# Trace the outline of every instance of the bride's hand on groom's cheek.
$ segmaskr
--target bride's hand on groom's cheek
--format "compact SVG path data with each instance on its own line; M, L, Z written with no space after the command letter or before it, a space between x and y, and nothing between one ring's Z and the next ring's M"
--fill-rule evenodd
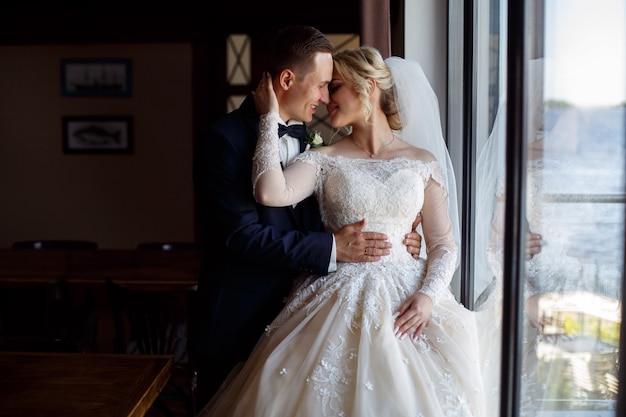
M272 111L278 112L279 108L277 98L273 88L272 80L270 74L265 71L256 89L253 94L256 109L259 114L262 115Z

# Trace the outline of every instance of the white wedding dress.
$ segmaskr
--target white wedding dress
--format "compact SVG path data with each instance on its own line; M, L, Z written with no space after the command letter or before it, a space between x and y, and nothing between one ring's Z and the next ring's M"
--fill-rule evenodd
M268 327L248 360L227 382L202 412L200 416L309 417L335 416L374 417L435 417L444 416L483 417L485 408L474 314L458 303L448 288L456 266L457 249L451 236L449 222L436 220L431 213L446 209L446 196L438 163L399 158L390 160L358 159L331 156L312 150L298 156L295 163L298 169L316 171L315 191L326 228L331 231L365 218L368 230L386 233L393 245L390 255L375 263L339 263L337 271L323 277L304 277L287 300L284 309ZM394 335L394 313L401 303L418 290L434 299L432 316L421 337L415 341L410 337L400 339ZM428 257L414 260L402 242L419 210L423 210L423 224Z

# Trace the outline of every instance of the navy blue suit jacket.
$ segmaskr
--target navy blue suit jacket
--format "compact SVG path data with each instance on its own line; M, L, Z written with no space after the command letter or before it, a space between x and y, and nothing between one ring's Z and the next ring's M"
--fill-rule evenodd
M317 202L313 196L293 207L274 208L262 206L254 200L252 188L252 158L257 141L259 117L255 109L252 96L248 96L240 107L214 123L206 133L198 139L194 153L194 179L203 230L204 253L197 294L195 330L196 353L213 359L240 360L246 357L267 325L279 311L296 275L301 271L326 275L332 248L332 234L323 232Z

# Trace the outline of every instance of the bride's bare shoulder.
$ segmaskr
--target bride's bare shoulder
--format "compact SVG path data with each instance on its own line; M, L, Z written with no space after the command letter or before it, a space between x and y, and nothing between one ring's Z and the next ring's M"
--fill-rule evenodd
M402 152L407 158L412 159L419 160L425 162L430 162L436 160L436 159L432 153L425 149L419 148L412 145L407 142L401 140L402 144Z

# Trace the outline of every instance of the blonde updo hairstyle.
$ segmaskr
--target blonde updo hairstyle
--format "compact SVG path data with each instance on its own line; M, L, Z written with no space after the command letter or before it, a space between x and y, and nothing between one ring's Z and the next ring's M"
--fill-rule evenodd
M334 54L334 68L341 76L357 93L362 104L362 111L367 121L371 115L372 107L368 97L372 87L366 80L371 79L375 81L381 92L380 101L381 108L386 116L390 126L394 130L400 130L402 126L394 96L393 81L391 73L380 53L377 49L367 46L344 50Z

